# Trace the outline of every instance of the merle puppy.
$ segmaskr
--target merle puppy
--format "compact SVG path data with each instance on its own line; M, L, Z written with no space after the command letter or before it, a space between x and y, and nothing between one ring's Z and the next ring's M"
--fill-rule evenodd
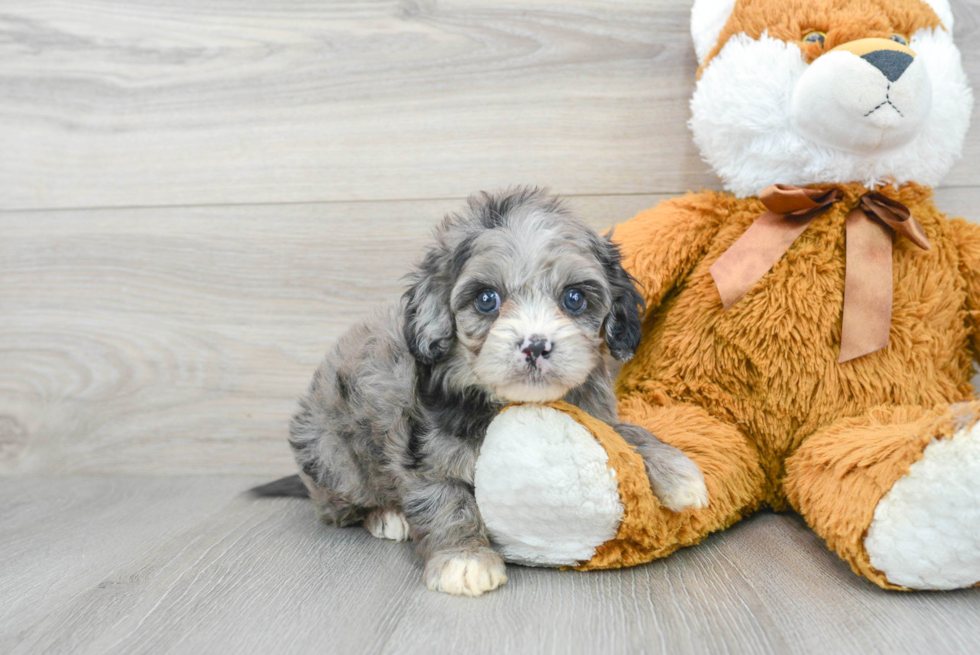
M642 298L621 266L618 248L568 212L558 200L536 189L522 188L497 194L472 196L465 211L448 216L436 230L435 241L410 277L410 286L400 301L382 309L346 333L318 369L291 425L290 442L307 488L321 520L341 527L362 522L375 537L399 540L414 538L425 561L425 581L429 589L474 596L493 589L506 581L504 560L491 546L473 495L474 467L488 424L508 402L564 400L611 424L643 456L654 492L672 510L705 506L708 497L700 470L683 454L640 427L618 422L609 359L629 360L640 342Z

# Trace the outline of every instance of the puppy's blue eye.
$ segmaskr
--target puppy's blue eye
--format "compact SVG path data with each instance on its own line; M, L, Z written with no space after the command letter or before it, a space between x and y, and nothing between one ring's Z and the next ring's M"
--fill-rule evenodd
M563 307L572 314L577 314L583 311L586 306L586 299L583 293L577 289L569 289L565 291L562 302Z
M495 290L487 289L478 294L475 300L475 307L480 313L489 314L498 310L501 304L500 296Z
M900 34L893 34L890 38L894 41L902 45L908 46L908 39L904 36Z

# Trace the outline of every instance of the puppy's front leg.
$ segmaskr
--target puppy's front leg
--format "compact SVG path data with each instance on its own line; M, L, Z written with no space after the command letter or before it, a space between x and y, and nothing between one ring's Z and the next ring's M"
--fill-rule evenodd
M703 475L697 465L681 451L663 442L644 428L628 423L616 423L613 428L629 443L634 446L643 459L653 492L665 507L675 512L689 508L700 509L708 506L708 495Z
M472 486L461 480L449 479L436 481L416 481L407 492L403 504L404 514L417 537L421 554L425 559L425 583L430 590L447 592L454 595L477 596L496 588L507 581L503 557L490 548L485 528L478 510Z

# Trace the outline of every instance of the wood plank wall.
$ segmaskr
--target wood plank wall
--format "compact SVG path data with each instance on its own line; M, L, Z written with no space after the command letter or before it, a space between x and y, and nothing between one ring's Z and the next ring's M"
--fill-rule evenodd
M518 183L544 184L563 194L597 227L606 227L667 196L719 183L700 159L685 126L696 66L688 32L689 1L446 1L211 0L52 1L6 0L0 8L0 473L277 474L293 470L285 439L287 421L317 362L346 326L373 305L393 297L434 223L474 190ZM961 159L936 195L950 214L975 215L980 204L980 125L970 133ZM980 0L954 1L958 42L974 86L980 82Z

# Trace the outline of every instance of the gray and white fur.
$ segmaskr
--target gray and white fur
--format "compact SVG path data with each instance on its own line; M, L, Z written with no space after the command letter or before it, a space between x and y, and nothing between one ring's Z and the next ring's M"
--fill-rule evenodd
M429 589L474 596L495 588L506 581L504 561L492 548L473 495L474 467L488 424L508 402L564 400L609 423L644 456L654 492L672 510L706 505L704 478L692 461L642 428L618 422L609 357L627 361L640 342L642 298L621 265L619 249L570 213L559 200L536 188L518 188L495 194L484 193L471 197L465 210L448 216L435 231L435 241L409 278L410 286L399 301L376 311L371 317L349 329L319 367L290 427L290 441L304 481L321 519L338 527L362 523L377 537L415 540L426 563L424 577Z

